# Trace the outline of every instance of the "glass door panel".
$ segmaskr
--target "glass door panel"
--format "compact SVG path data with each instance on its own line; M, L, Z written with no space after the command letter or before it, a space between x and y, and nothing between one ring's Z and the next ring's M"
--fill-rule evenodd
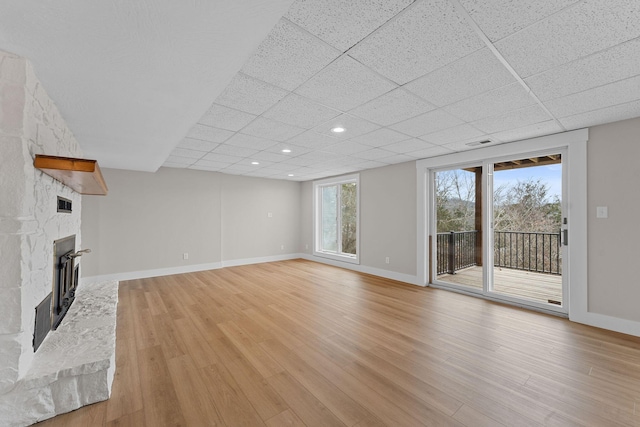
M562 252L561 231L563 219L562 191L563 187L562 168L562 159L560 154L543 156L493 163L492 189L492 203L493 225L492 241L493 256L492 281L488 291L514 299L531 301L538 304L563 306Z
M436 280L446 284L464 288L478 292L483 292L482 208L482 166L474 166L464 168L435 172L435 192L436 242L435 246L436 254Z

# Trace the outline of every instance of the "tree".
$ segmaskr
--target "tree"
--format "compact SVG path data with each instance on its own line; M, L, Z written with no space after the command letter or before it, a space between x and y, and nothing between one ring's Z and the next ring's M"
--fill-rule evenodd
M342 253L356 254L357 233L357 187L355 183L342 184L341 195L342 234Z

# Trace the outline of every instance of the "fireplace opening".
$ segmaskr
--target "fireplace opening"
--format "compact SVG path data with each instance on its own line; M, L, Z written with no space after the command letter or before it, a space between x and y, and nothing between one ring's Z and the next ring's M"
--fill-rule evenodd
M77 284L77 278L75 262L75 235L54 241L54 282L51 315L51 329L55 330L61 322L75 298L75 292Z

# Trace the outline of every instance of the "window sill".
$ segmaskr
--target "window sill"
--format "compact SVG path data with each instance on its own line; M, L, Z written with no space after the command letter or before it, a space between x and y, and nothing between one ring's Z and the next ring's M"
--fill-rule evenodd
M325 252L319 251L314 251L312 255L333 260L338 261L354 264L359 264L359 257L356 255L351 256L347 255L341 255L334 253Z

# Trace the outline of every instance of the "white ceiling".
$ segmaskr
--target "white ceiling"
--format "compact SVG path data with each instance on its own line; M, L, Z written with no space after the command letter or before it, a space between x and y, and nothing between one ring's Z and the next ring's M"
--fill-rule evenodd
M52 2L1 0L0 48L28 57L88 156L98 159L103 166L153 171L161 165L280 179L307 180L471 149L467 144L487 139L497 144L640 116L640 2L633 0L306 0L289 1L191 1L151 0L144 3L113 1L89 5L79 0ZM330 130L339 125L347 129L340 135Z

